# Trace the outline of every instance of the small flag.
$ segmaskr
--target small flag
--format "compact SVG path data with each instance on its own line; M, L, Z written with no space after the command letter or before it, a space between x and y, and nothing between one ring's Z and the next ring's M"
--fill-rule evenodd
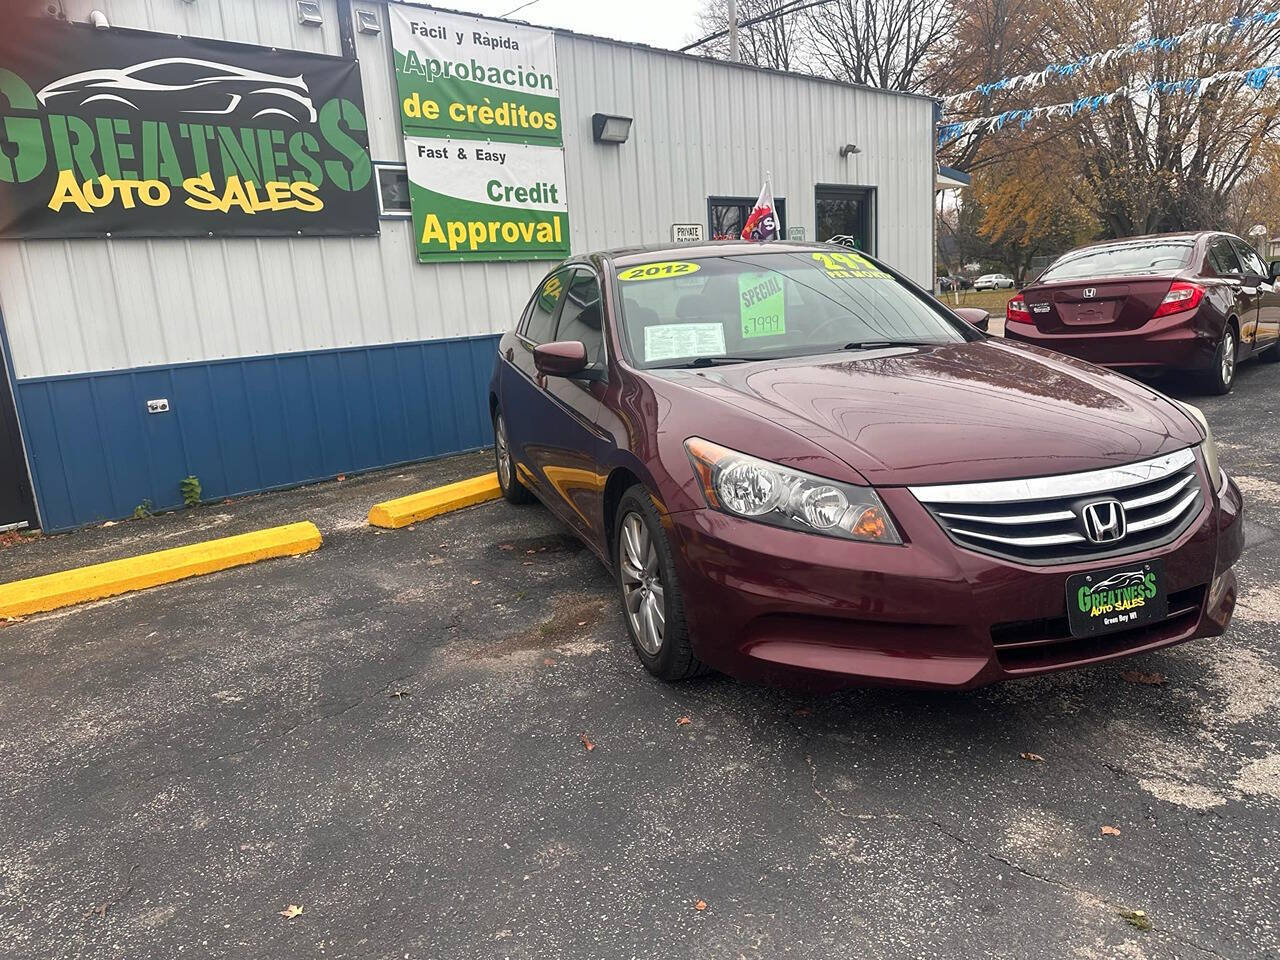
M761 242L780 239L780 233L770 178L766 176L758 201L749 215L741 235L742 240Z

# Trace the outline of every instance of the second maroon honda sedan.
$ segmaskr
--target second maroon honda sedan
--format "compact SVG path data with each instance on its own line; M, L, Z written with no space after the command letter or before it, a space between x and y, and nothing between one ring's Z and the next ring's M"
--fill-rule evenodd
M1224 632L1235 605L1234 565L1242 546L1241 493L1219 466L1209 427L1199 413L1125 377L1049 351L988 337L893 270L859 253L825 245L724 243L672 248L615 250L572 259L552 271L535 289L516 328L502 338L490 388L497 469L503 492L512 503L540 498L613 570L631 642L647 670L673 680L713 667L740 677L827 687L868 683L960 688L1096 662Z
M1187 233L1130 238L1089 245L1062 255L1007 305L1005 337L1032 343L1131 373L1175 370L1196 372L1211 392L1228 393L1239 361L1257 355L1268 361L1280 360L1280 262L1267 266L1252 247L1237 237L1220 233Z

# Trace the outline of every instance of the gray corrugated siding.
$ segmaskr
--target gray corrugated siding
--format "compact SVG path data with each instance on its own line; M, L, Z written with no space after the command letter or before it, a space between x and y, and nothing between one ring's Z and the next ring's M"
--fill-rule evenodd
M79 240L0 242L0 298L18 378L491 333L508 327L547 263L417 265L408 221L382 221L382 237L350 239ZM756 196L765 170L772 170L776 195L786 198L789 225L803 225L813 239L815 184L846 183L876 186L877 253L921 283L930 283L933 185L930 102L719 64L560 33L557 46L573 251L668 239L672 222L705 222L707 195ZM335 53L340 50L335 0L323 0L324 27L298 26L293 0L66 0L68 16L84 20L91 8L102 8L114 25ZM357 1L354 7L378 10L385 29L377 36L357 35L374 160L403 160L383 5ZM590 116L596 111L634 116L631 139L620 147L593 143ZM843 161L836 152L846 141L858 144L864 152Z

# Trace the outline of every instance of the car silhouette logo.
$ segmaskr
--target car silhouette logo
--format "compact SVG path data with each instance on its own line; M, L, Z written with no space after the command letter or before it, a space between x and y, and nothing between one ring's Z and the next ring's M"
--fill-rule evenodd
M315 123L316 112L308 86L301 76L286 77L217 62L184 58L164 58L121 68L99 68L64 77L43 87L37 95L42 106L69 109L88 107L109 108L128 114L173 110L180 114L202 116L222 120L254 120L277 115L296 123Z
M1124 538L1127 532L1127 525L1124 507L1118 500L1110 499L1088 502L1081 509L1081 520L1086 537L1094 544L1106 544L1118 542Z
M1083 294L1084 298L1093 298L1096 294L1096 288L1092 287L1087 287L1083 289Z

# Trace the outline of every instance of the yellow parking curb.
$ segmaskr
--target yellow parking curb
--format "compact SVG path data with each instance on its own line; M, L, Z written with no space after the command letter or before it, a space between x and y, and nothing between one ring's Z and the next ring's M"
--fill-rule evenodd
M321 534L312 522L301 522L83 567L0 585L0 617L18 617L117 595L275 557L300 555L318 549L322 542Z
M496 473L490 473L377 504L370 509L367 521L372 525L385 528L398 528L454 510L495 499L501 496L501 490Z

